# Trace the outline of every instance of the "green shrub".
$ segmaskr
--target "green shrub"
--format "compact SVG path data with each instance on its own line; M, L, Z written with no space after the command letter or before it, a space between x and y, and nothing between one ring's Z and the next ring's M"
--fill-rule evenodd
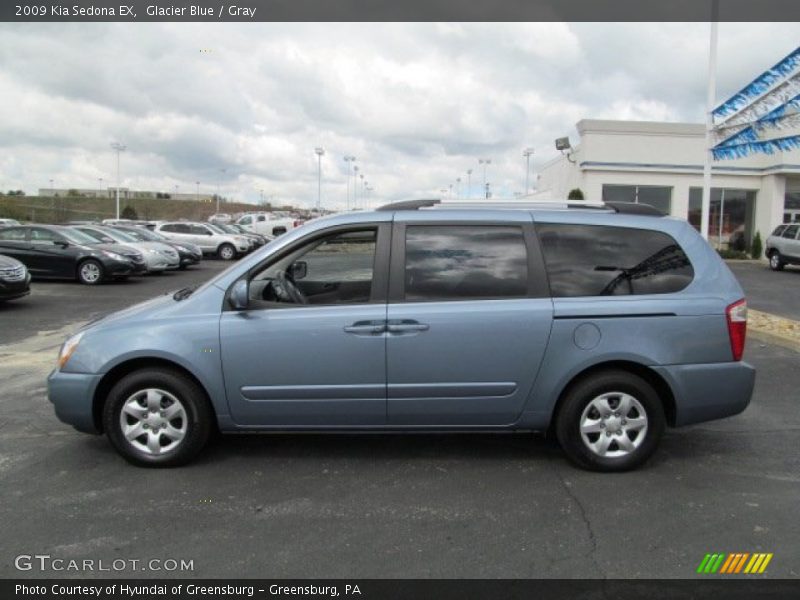
M574 188L569 191L567 199L571 200L584 200L584 194L580 188Z
M750 252L752 259L758 259L762 257L763 249L763 245L759 231L756 231L752 241Z
M748 259L749 257L748 253L745 251L736 250L732 249L726 249L720 250L718 249L717 251L723 259L732 259L737 260L744 259Z

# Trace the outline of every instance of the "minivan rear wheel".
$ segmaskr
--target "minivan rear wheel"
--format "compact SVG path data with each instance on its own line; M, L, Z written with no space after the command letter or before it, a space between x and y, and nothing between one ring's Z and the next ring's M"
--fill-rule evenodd
M780 253L776 250L773 250L769 256L769 264L771 269L775 271L780 271L784 269L785 264L782 260Z
M110 441L117 451L128 461L139 466L168 467L185 464L197 455L208 441L212 427L212 414L204 390L190 378L179 372L168 369L152 368L133 372L120 379L111 390L103 409L103 424Z
M558 413L556 423L556 436L562 448L572 462L585 469L609 472L630 470L644 463L655 451L665 426L664 410L658 394L646 380L630 372L621 370L609 370L593 374L579 381L567 391Z

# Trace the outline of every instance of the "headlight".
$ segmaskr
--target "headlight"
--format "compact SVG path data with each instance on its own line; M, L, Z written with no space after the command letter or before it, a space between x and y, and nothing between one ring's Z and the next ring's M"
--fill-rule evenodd
M62 346L58 358L58 365L59 369L63 368L69 360L72 355L77 348L83 335L83 331L67 339Z
M187 253L190 252L186 247L180 246L176 246L176 249L181 252Z
M114 260L125 260L125 257L117 253L103 250L102 253L103 254L108 257Z

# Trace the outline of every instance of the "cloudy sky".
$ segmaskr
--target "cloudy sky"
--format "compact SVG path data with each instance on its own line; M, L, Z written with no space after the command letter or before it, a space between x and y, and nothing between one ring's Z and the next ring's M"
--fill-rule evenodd
M317 192L317 145L327 149L322 162L322 201L329 208L344 208L347 189L345 155L353 155L373 190L371 203L438 194L462 177L462 194L470 167L475 194L483 177L478 158L491 158L488 177L497 196L524 190L523 147L535 147L534 167L554 157L553 139L568 134L576 141L574 125L580 118L599 118L703 122L708 46L708 24L199 24L4 24L0 25L0 189L21 188L32 194L53 179L56 187L97 187L99 177L112 183L116 165L109 144L118 140L129 146L122 158L122 185L137 189L193 192L197 180L202 190L256 203L262 190L280 203L313 206ZM721 101L800 44L798 23L724 24L720 25L718 97Z

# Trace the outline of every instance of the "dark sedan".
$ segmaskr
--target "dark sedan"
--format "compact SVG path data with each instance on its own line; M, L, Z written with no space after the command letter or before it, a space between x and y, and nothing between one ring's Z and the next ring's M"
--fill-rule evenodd
M30 284L31 276L24 264L17 260L8 256L0 255L0 301L10 300L22 297L30 293Z
M94 240L85 235L66 227L47 225L34 225L4 228L0 230L0 253L15 258L25 265L33 278L52 279L74 279L83 284L94 285L108 279L123 278L135 272L136 267L131 260L119 253L97 245L93 246Z
M172 247L178 252L180 260L180 269L184 269L188 266L198 264L202 259L203 255L201 249L197 246L193 244L181 242L174 242L159 234L144 227L116 225L112 227L131 236L140 241L149 242L160 242Z

